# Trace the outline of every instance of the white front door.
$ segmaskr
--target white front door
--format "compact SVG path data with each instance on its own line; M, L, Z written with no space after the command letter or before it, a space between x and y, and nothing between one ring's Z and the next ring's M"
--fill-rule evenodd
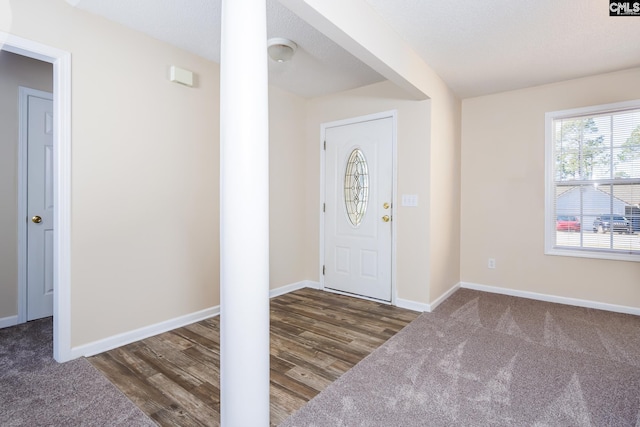
M326 150L325 155L325 210L324 287L335 290L391 302L392 231L393 149L393 117L386 117L343 125L325 127Z
M53 315L53 180L53 109L52 94L38 92L38 96L29 95L27 101L27 236L27 320L32 320Z

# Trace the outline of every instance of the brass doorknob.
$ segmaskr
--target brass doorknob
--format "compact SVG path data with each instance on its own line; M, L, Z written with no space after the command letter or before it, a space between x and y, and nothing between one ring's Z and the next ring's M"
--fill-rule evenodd
M385 209L389 209L390 208L390 204L386 202L383 204L383 208Z
M385 222L389 222L390 220L390 216L388 215L386 215L382 217L382 220Z
M42 218L41 217L36 215L32 217L32 222L38 224L42 222Z

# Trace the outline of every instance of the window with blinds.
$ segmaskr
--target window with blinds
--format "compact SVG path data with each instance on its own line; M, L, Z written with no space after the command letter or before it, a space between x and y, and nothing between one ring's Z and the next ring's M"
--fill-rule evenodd
M546 234L545 245L546 253L599 258L640 261L640 100L631 102L546 113Z

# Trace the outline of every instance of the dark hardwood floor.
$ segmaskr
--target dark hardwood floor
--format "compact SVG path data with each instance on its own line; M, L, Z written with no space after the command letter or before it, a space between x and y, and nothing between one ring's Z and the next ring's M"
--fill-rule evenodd
M271 354L270 417L271 425L277 425L418 316L419 313L383 304L310 289L303 289L271 299L270 308ZM162 426L219 426L220 395L219 386L219 316L199 322L94 356L87 359L149 416Z

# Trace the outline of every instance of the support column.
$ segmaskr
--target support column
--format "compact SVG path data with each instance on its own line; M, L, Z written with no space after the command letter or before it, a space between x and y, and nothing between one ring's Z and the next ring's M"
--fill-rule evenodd
M266 38L266 0L223 0L221 30L221 168L220 211L221 292L221 422L223 427L269 426L269 231L268 120L268 80Z

